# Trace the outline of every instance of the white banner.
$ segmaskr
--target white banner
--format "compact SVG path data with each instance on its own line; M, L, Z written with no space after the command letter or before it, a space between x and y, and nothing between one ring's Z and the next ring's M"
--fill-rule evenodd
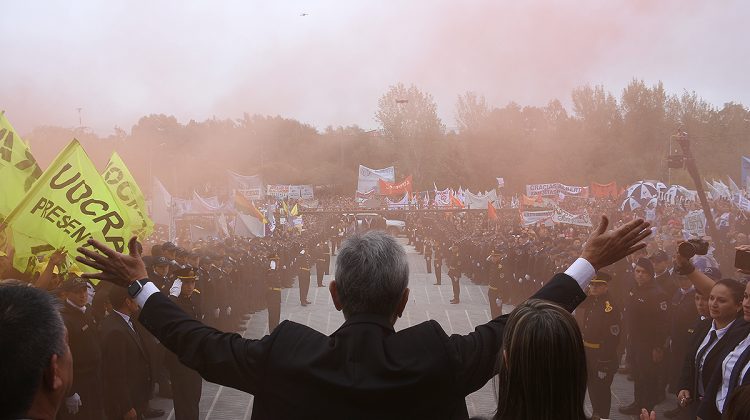
M482 195L474 194L469 191L464 192L465 201L464 203L467 209L487 209L489 203L493 203L493 206L497 208L499 203L498 202L496 190L492 190Z
M566 211L558 208L555 212L553 219L554 223L570 224L574 225L581 226L591 227L592 225L589 215L585 210L583 214L573 214Z
M243 195L247 199L251 201L257 200L261 200L264 195L264 191L263 191L262 187L253 187L255 188L239 189L234 190Z
M230 189L240 190L244 190L258 188L262 187L262 183L261 179L259 175L247 176L238 174L230 170L227 170L229 177Z
M706 235L706 219L702 210L695 210L689 212L683 219L683 227L684 225L683 233L686 239L702 237Z
M526 195L531 197L539 195L546 196L556 196L560 194L585 198L588 198L589 187L570 186L559 183L549 183L545 184L530 184L526 185Z
M525 211L521 213L522 221L523 225L527 226L546 221L552 219L555 214L554 209L549 211Z
M300 200L310 200L314 198L313 189L313 185L292 185L270 184L266 186L265 195L274 197L281 200L291 199Z
M286 196L290 199L300 199L301 197L301 185L290 185L288 191L288 195Z
M289 191L289 185L272 185L270 184L266 186L266 195L274 197L277 199L286 199L288 195Z
M359 173L357 191L364 193L374 189L374 190L378 191L378 181L381 179L388 182L395 182L395 169L393 166L381 169L373 169L360 165L359 168Z
M312 185L301 185L300 196L301 200L312 200L314 197L314 190Z
M445 190L435 192L435 206L440 207L450 206L450 190L446 188Z

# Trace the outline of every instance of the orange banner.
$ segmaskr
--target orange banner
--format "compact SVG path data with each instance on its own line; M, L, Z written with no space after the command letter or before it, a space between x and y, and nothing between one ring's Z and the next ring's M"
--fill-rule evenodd
M591 196L596 198L600 198L611 197L616 198L618 195L618 190L616 182L613 181L607 184L591 183L590 192Z
M378 181L379 187L379 195L402 195L406 193L412 194L412 176L410 175L403 181L399 183L395 183L385 181L381 179Z

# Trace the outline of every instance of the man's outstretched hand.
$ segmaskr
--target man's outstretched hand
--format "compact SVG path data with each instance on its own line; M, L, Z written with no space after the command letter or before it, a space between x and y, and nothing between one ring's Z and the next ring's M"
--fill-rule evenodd
M585 244L581 257L587 260L597 271L620 260L642 248L646 247L646 243L639 243L644 239L651 234L650 224L641 219L637 219L630 222L615 230L607 231L609 221L606 216L602 216L600 223L590 236Z
M133 236L130 240L128 246L129 250L129 254L120 253L93 239L89 239L88 243L101 253L94 252L90 249L80 247L76 250L84 256L77 256L76 260L81 263L100 271L97 273L84 273L83 277L89 279L98 279L110 282L117 285L125 287L129 286L132 282L143 279L148 277L145 265L138 252L138 246L137 237Z

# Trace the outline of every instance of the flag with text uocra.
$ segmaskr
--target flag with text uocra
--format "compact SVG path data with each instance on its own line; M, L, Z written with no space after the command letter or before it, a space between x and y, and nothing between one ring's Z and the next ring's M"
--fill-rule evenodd
M33 156L27 144L20 138L3 113L0 111L0 223L20 203L26 193L41 175L42 171Z
M107 166L102 174L104 181L115 199L118 200L118 204L127 211L132 225L131 231L141 240L145 240L153 232L154 224L148 215L148 211L144 196L133 176L119 155L114 151Z
M23 272L33 257L44 256L59 248L67 251L69 260L77 255L76 248L80 246L88 246L86 240L93 238L120 252L124 252L133 230L128 212L113 195L78 141L74 139L56 158L26 194L18 205L8 216L6 220L15 254L14 265Z

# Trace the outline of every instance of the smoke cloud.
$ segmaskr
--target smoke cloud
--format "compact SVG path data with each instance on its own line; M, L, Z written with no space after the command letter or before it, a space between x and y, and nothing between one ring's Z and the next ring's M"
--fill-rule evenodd
M141 116L156 112L176 116L179 121L202 120L213 116L239 118L243 113L281 115L320 127L355 124L373 129L377 100L393 83L413 83L436 98L441 116L449 127L454 125L455 97L469 90L485 95L489 104L501 106L513 100L523 105L543 105L555 97L568 104L571 89L584 84L603 84L609 89L621 89L635 76L650 84L662 79L670 92L695 91L716 106L731 101L748 103L749 81L744 73L750 63L750 51L745 45L750 4L739 1L717 3L698 1L475 1L351 2L329 1L306 2L96 1L71 2L8 2L0 15L0 51L4 51L0 71L0 106L22 134L40 125L77 126L81 107L82 123L104 136L118 126L128 130Z

